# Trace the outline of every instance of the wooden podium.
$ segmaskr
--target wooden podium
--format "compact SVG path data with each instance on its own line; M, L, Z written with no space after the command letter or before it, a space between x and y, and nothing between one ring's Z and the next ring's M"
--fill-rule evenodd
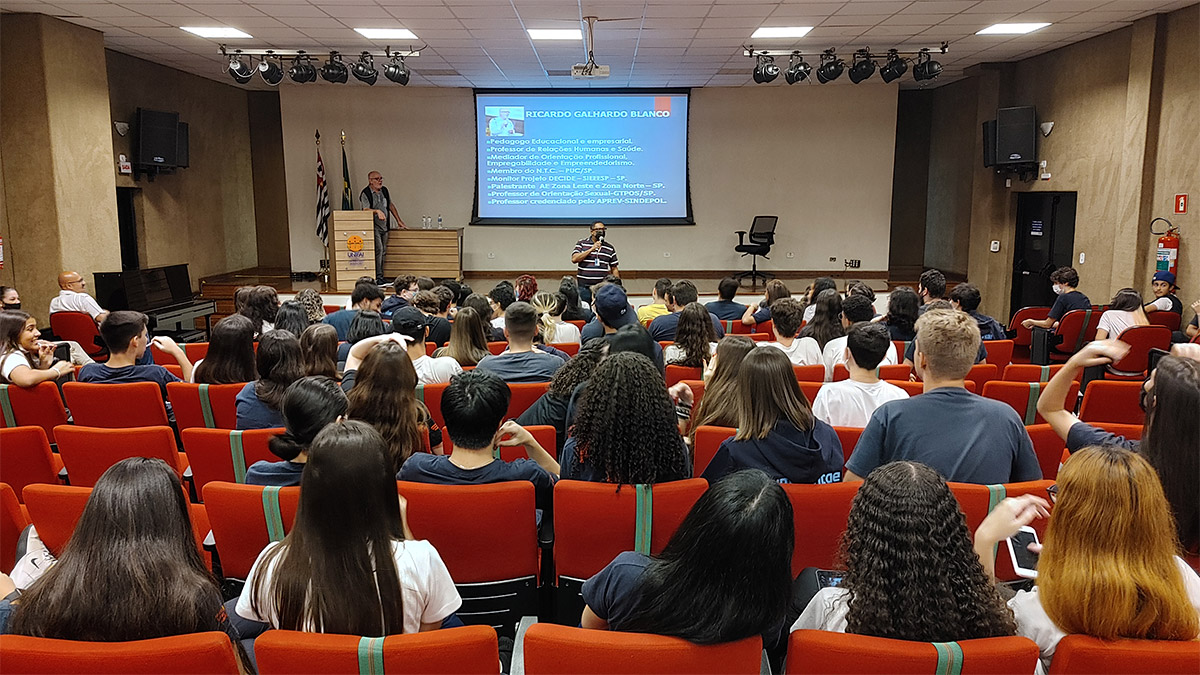
M374 217L372 211L358 210L334 210L332 214L329 246L330 274L329 288L336 293L351 293L359 277L366 276L374 278L375 274L374 245Z
M390 280L402 274L409 274L437 279L447 278L460 279L462 275L462 246L463 230L459 228L437 230L411 229L390 231L384 267L384 276Z

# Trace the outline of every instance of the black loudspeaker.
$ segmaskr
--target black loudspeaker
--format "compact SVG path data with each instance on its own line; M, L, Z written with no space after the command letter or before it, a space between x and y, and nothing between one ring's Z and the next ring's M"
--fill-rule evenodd
M177 166L177 138L179 122L178 113L171 113L138 108L136 117L137 125L136 135L137 147L134 153L134 163L144 166L171 168Z
M1031 106L1000 108L997 113L996 132L996 149L995 158L997 164L1020 164L1036 162L1036 140L1037 128L1035 107Z
M177 149L177 166L181 168L185 168L189 167L189 123L179 122L177 129L176 145Z
M996 132L997 124L996 120L984 121L982 126L983 148L983 165L985 168L994 166L996 163Z

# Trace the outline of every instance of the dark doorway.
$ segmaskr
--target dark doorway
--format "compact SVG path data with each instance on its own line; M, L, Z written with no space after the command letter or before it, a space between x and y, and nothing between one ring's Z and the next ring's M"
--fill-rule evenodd
M136 212L135 207L137 196L140 191L138 188L117 188L117 201L119 236L122 266L122 270L134 270L139 269L139 259Z
M1056 268L1072 264L1077 196L1076 192L1024 192L1017 194L1016 236L1014 246L1011 306L1014 312L1021 307L1052 305L1055 299L1049 276Z

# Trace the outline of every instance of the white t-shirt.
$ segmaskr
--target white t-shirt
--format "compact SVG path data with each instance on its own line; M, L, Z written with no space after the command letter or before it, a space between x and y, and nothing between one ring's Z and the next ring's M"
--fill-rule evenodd
M1007 604L1013 612L1017 625L1017 634L1032 640L1038 645L1041 656L1037 673L1043 674L1047 672L1058 644L1066 635L1046 614L1035 586L1034 591L1019 591ZM1200 577L1180 558L1176 556L1175 561L1184 583L1186 594L1190 603L1200 615Z
M848 337L842 336L831 340L827 342L822 354L822 359L826 368L825 381L830 382L833 378L833 372L836 365L846 363L845 353L847 346ZM898 365L898 358L894 343L889 343L887 351L879 365Z
M822 630L826 631L844 633L847 627L848 600L847 593L844 589L836 587L827 587L819 590L806 607L791 627L790 631L803 630Z
M490 321L491 325L495 328L504 329L505 327L505 316L500 316L495 318Z
M676 344L671 344L666 347L663 353L664 363L669 365L676 361L683 360L686 356L683 349ZM717 344L715 341L710 344L710 355L716 354Z
M420 384L432 384L449 382L453 376L463 372L461 365L454 359L450 357L431 357L426 355L418 358L413 363Z
M574 343L580 343L581 339L581 333L578 327L569 323L559 321L555 326L555 332L553 338L550 342L551 344Z
M432 544L425 540L393 541L393 555L402 590L402 599L404 614L404 633L418 633L422 623L434 623L442 621L461 606L462 601L447 568ZM236 613L241 617L278 627L278 616L269 596L257 599L262 613L256 613L252 607L252 596L257 585L257 578L260 573L265 575L263 588L269 589L272 575L279 558L274 558L269 567L263 570L258 569L263 556L281 542L273 542L266 547L255 562L236 605ZM322 632L314 625L305 625L305 632Z
M1173 302L1167 297L1161 297L1148 304L1153 306L1160 311L1171 311Z
M104 311L89 294L64 289L59 291L59 295L51 300L49 310L50 314L61 312L84 312L94 318Z
M24 352L19 350L11 352L3 357L0 361L0 378L7 383L11 382L11 374L17 367L22 366L31 367L29 359Z
M806 323L811 322L815 314L815 304L812 304L805 308L803 316L803 321Z
M1107 330L1107 339L1116 339L1123 332L1129 328L1139 325L1136 319L1137 315L1136 311L1110 310L1106 310L1100 317L1097 328L1099 330Z
M872 383L863 383L848 379L823 385L818 392L812 404L812 409L814 416L832 426L863 428L867 425L874 411L882 404L893 400L910 398L908 393L899 387L883 381Z
M818 365L822 364L821 350L816 340L810 337L795 338L789 348L778 342L759 342L758 347L770 346L784 351L794 365Z

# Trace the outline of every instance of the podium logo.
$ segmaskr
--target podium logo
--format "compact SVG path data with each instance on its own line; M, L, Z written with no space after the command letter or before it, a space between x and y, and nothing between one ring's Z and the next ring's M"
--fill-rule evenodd
M347 248L352 252L360 252L363 248L363 239L357 235L350 235L347 240Z

